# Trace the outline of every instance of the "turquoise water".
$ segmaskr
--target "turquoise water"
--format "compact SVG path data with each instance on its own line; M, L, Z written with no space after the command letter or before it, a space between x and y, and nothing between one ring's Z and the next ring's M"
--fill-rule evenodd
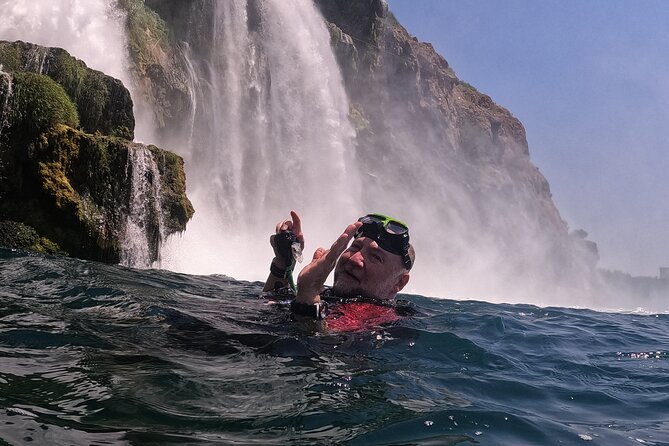
M261 283L239 282L223 276L191 276L161 271L142 271L65 258L0 250L0 444L262 444L436 445L451 444L517 445L583 444L614 445L669 445L669 315L605 313L591 311L404 296L418 311L394 326L353 333L314 333L309 327L291 322L286 308L259 298Z

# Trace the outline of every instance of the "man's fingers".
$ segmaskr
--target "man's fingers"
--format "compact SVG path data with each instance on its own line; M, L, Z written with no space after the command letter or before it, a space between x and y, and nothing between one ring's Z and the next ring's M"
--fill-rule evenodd
M299 216L296 212L291 210L290 214L292 219L292 227L295 234L301 234L302 230L301 225L301 220Z
M360 222L356 222L349 225L342 234L333 244L331 248L327 254L331 257L334 257L335 262L341 253L347 248L349 241L353 238L358 228L363 224Z
M292 230L293 226L293 224L290 220L286 220L277 224L276 229L276 233L284 232L285 231Z

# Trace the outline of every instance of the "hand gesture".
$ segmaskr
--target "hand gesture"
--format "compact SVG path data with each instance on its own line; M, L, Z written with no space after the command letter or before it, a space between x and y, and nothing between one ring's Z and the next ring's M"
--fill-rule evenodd
M299 216L295 211L291 211L290 214L292 220L287 220L277 223L276 227L276 231L274 235L270 236L270 243L274 250L275 256L274 263L281 268L285 268L291 264L292 264L292 259L286 259L281 254L275 242L275 236L283 232L290 231L294 233L302 249L304 248L304 238L301 226L301 220Z
M310 304L320 301L320 293L325 281L330 273L334 268L339 257L347 247L357 230L362 224L360 221L349 225L345 230L333 244L329 250L319 247L314 254L312 261L303 268L298 278L298 291L296 299L299 302Z

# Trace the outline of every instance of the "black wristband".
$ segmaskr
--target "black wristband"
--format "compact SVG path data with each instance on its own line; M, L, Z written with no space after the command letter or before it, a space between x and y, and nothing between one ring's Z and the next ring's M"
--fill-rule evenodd
M277 266L276 266L274 262L272 262L270 266L270 271L273 276L284 279L287 278L289 270L286 268L281 268Z
M317 319L324 319L327 314L327 303L323 301L318 302L311 304L307 304L295 301L294 299L291 303L291 310L294 314L311 317Z

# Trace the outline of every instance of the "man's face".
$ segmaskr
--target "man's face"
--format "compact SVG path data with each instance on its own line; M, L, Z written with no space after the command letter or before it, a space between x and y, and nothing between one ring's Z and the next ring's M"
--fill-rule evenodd
M408 272L404 269L401 257L383 250L374 240L366 237L360 237L354 241L350 247L341 255L335 267L333 291L338 295L347 296L360 296L384 299L392 299L404 286L408 280Z

